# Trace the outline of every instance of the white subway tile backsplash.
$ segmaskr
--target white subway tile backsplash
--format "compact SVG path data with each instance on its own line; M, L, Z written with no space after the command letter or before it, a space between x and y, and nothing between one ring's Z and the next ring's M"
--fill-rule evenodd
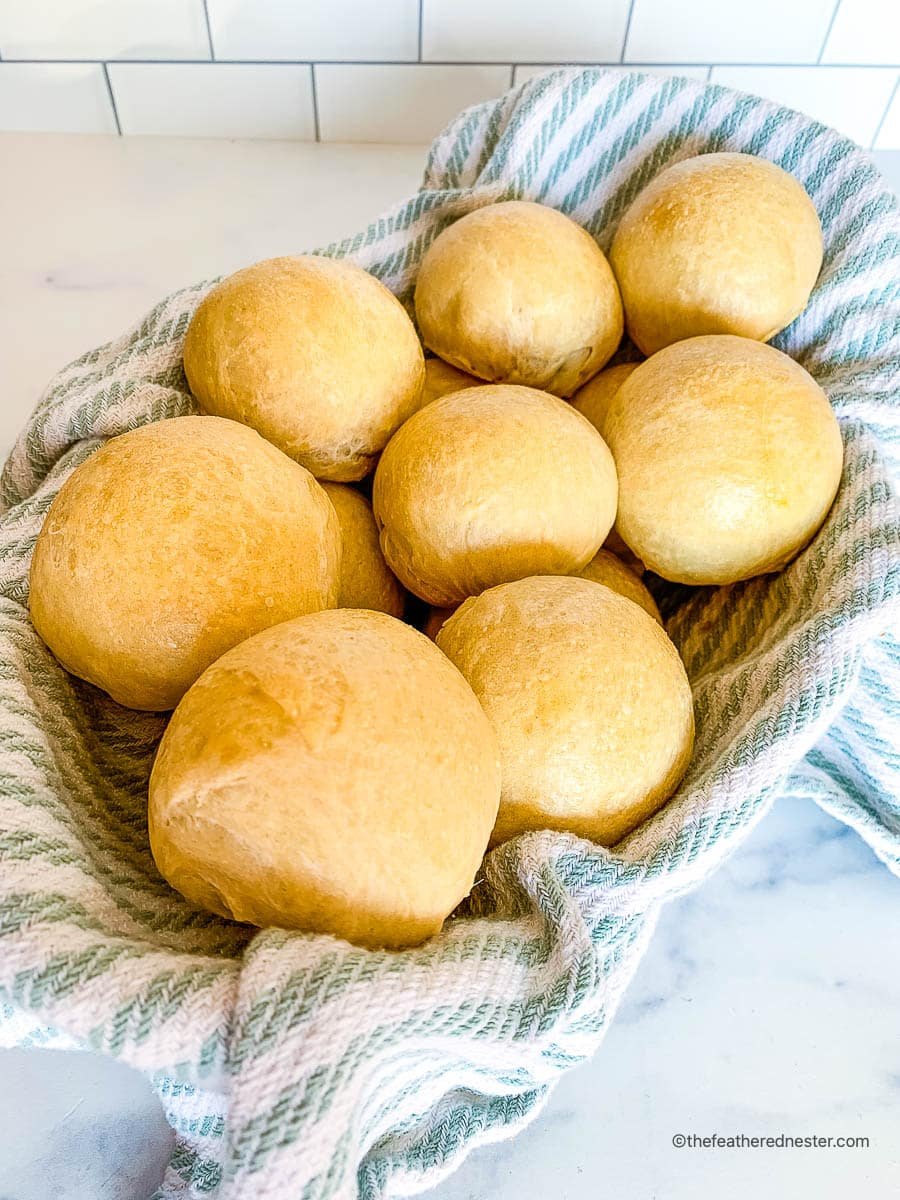
M311 140L315 138L311 68L303 65L211 64L110 64L109 73L123 133L209 137L238 137Z
M40 0L0 0L0 54L4 60L27 59L192 59L209 57L209 45L202 0Z
M900 88L895 88L894 94L886 113L874 143L874 148L880 150L900 150Z
M418 0L251 0L207 0L215 56L219 59L316 60L416 60L418 51Z
M705 81L709 72L708 66L659 64L654 64L646 67L631 65L627 66L605 65L605 69L615 73L626 73L630 71L654 75L681 76L701 81ZM530 79L549 73L559 68L549 64L543 65L516 66L514 70L514 83L518 85Z
M624 58L628 62L777 63L816 63L834 8L834 0L710 0L635 0Z
M705 79L762 95L809 113L866 145L900 146L900 100L891 97L900 71L900 0L0 0L0 128L115 130L117 121L109 89L116 90L123 132L424 143L431 140L459 110L568 63Z
M102 66L98 64L22 63L1 62L0 67L0 131L91 133L116 133L116 127Z
M822 63L900 64L900 4L895 0L840 0L833 25L822 58Z
M711 81L763 96L803 112L843 133L866 147L870 145L892 94L898 74L898 70L886 68L818 67L714 67Z
M364 141L414 143L428 143L462 108L501 95L509 86L510 70L508 66L414 64L406 65L316 65L315 72L321 137L323 141Z
M423 57L427 60L482 62L616 61L620 58L629 10L629 0L423 0Z

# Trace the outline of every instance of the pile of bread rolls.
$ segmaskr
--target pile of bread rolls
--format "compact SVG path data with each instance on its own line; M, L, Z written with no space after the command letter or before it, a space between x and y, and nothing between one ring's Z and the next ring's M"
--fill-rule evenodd
M612 846L669 799L688 767L695 733L689 680L641 574L698 586L728 584L782 568L810 541L830 509L842 470L842 439L825 395L801 366L765 343L804 309L822 264L818 215L802 187L779 167L747 155L707 154L665 169L633 202L618 226L608 260L587 231L555 209L520 200L487 205L445 226L423 257L414 294L418 332L403 306L379 281L352 263L321 257L276 258L240 271L213 288L196 310L183 345L186 378L203 414L146 425L109 441L70 476L51 505L32 557L30 605L34 627L67 670L136 710L174 711L158 750L149 786L149 839L160 873L188 899L229 919L333 934L366 946L405 947L433 935L470 890L487 847L547 827ZM633 359L604 370L628 330Z

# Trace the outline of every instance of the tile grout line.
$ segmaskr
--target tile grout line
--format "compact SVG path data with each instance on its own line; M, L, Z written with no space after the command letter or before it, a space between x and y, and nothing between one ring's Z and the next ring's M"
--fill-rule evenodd
M202 0L205 24L210 55L210 61L215 62L216 58L213 42L208 6L208 0Z
M417 60L420 64L423 60L423 33L424 11L424 0L418 0L418 29L417 52Z
M316 77L315 64L311 63L309 65L311 80L311 89L315 139L315 143L321 143L321 137Z
M816 61L816 65L820 65L839 11L841 6L842 0L836 0L830 19L828 23L822 43Z
M625 57L635 5L635 0L630 0L619 58L619 64L625 64Z
M365 66L478 66L506 66L509 60L427 60L420 64L414 59L359 59L347 60L325 59L241 59L215 58L214 65L276 66L297 65L331 65L348 67ZM717 61L712 67L749 68L771 70L815 70L818 66L823 70L858 70L863 69L875 71L900 70L900 63L875 63L857 62L820 64L810 60L801 62ZM582 60L571 59L550 63L545 60L522 61L515 64L522 66L566 67L615 66L651 69L662 67L708 67L709 63L703 61L675 62L664 61ZM52 65L94 65L105 61L98 58L12 58L3 59L6 64ZM204 59L123 58L114 60L116 65L165 65L170 66L193 65L211 65L214 60Z
M900 75L898 75L884 110L879 120L872 137L869 149L874 150L883 126L900 88Z
M103 62L102 67L108 95L110 102L115 122L117 134L122 136L122 130L116 102L108 67L108 63Z

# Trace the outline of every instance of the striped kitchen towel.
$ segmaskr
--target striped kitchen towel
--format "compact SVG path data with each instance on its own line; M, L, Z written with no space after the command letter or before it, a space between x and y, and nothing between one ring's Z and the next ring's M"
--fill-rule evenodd
M596 1050L650 937L660 905L715 870L778 795L805 794L858 830L893 872L900 871L900 521L892 481L900 451L900 228L896 204L863 152L834 132L788 110L717 86L592 69L555 72L463 113L431 147L422 190L359 234L322 252L355 259L408 302L422 253L445 225L476 206L514 197L535 199L571 214L606 247L623 208L665 164L706 151L739 150L774 160L802 181L820 213L826 242L823 273L807 311L775 341L817 377L839 416L846 452L842 487L826 525L784 573L720 589L669 588L662 605L693 684L698 730L695 761L673 801L611 852L568 835L530 833L492 851L470 900L439 936L415 951L364 951L327 937L241 927L196 910L161 881L148 851L145 786L163 718L127 711L62 670L31 629L26 610L29 562L36 534L59 484L107 438L137 425L195 411L181 368L182 336L207 283L169 297L123 338L79 359L54 379L3 471L0 525L0 1026L7 1040L90 1047L131 1063L151 1076L177 1134L176 1149L158 1197L348 1198L409 1195L439 1180L475 1145L511 1134L535 1113L560 1074Z

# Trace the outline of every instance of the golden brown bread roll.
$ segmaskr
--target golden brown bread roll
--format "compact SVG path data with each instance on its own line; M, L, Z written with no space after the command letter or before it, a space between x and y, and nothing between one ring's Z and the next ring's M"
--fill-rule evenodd
M576 392L572 399L573 407L583 414L602 435L605 416L613 397L624 382L633 372L639 364L635 363L625 363L603 370Z
M446 607L497 583L534 574L558 574L579 571L593 557L612 525L616 509L615 469L607 447L590 423L568 404L542 391L509 385L475 387L443 397L418 412L394 436L382 455L374 481L373 508L381 530L381 544L388 564L409 590L436 607Z
M612 554L622 562L635 574L639 577L643 576L646 569L645 565L623 541L614 526L606 539L602 548Z
M399 618L403 616L405 603L404 590L388 567L380 548L378 528L368 500L354 487L344 484L326 482L322 485L335 510L341 527L342 547L338 607L370 609L383 612Z
M499 736L503 782L500 808L490 844L497 844L525 831L549 828L573 833L611 846L660 807L673 792L689 764L694 730L691 690L677 651L658 624L635 604L602 585L581 578L535 577L499 586L463 603L438 634L438 645L467 678Z
M117 701L132 708L159 711L171 709L206 667L243 638L288 618L336 604L341 545L337 516L323 490L310 474L244 425L214 417L185 416L143 426L108 442L72 473L53 501L36 544L31 567L30 608L34 627L67 670L107 691Z
M842 473L842 443L837 422L824 393L801 366L768 344L723 335L693 338L666 348L641 365L615 395L603 426L618 469L620 490L616 530L648 567L669 580L690 584L725 584L782 568L812 539L831 507Z
M348 261L308 256L269 259L233 274L214 287L198 307L188 329L184 347L184 368L192 391L205 411L247 423L318 477L348 482L365 477L394 430L418 408L424 375L424 357L413 325L399 301L373 276Z
M628 332L637 346L648 355L676 341L704 334L735 334L766 342L803 312L820 271L823 251L821 228L815 207L798 180L771 162L747 154L715 153L690 158L665 169L637 196L621 220L611 246L610 260L621 290Z
M362 945L396 947L415 944L437 932L448 915L470 890L496 815L500 788L498 747L489 722L462 676L423 634L386 615L365 610L332 610L278 625L235 647L205 672L180 703L161 742L150 780L149 821L151 848L161 874L190 900L225 917L334 935Z
M587 418L603 436L603 424L612 399L621 386L637 367L639 363L627 363L604 369L579 390L572 398L572 405ZM604 544L604 549L613 555L635 574L640 576L644 571L644 565L624 542L613 527Z
M659 610L653 597L638 575L608 550L601 548L588 565L579 573L580 577L606 586L636 603L659 623L663 624Z
M542 205L521 200L492 204L461 217L437 237L422 259L415 292L416 315L426 346L450 364L486 380L531 386L567 397L598 371L612 355L621 340L623 325L621 300L609 263L591 236L562 213Z
M482 380L456 368L436 357L428 357L425 361L425 377L420 406L420 408L443 396L466 388L484 385Z
M436 641L438 634L446 621L457 609L459 605L454 605L449 607L434 607L430 608L423 630L423 631L432 641Z

